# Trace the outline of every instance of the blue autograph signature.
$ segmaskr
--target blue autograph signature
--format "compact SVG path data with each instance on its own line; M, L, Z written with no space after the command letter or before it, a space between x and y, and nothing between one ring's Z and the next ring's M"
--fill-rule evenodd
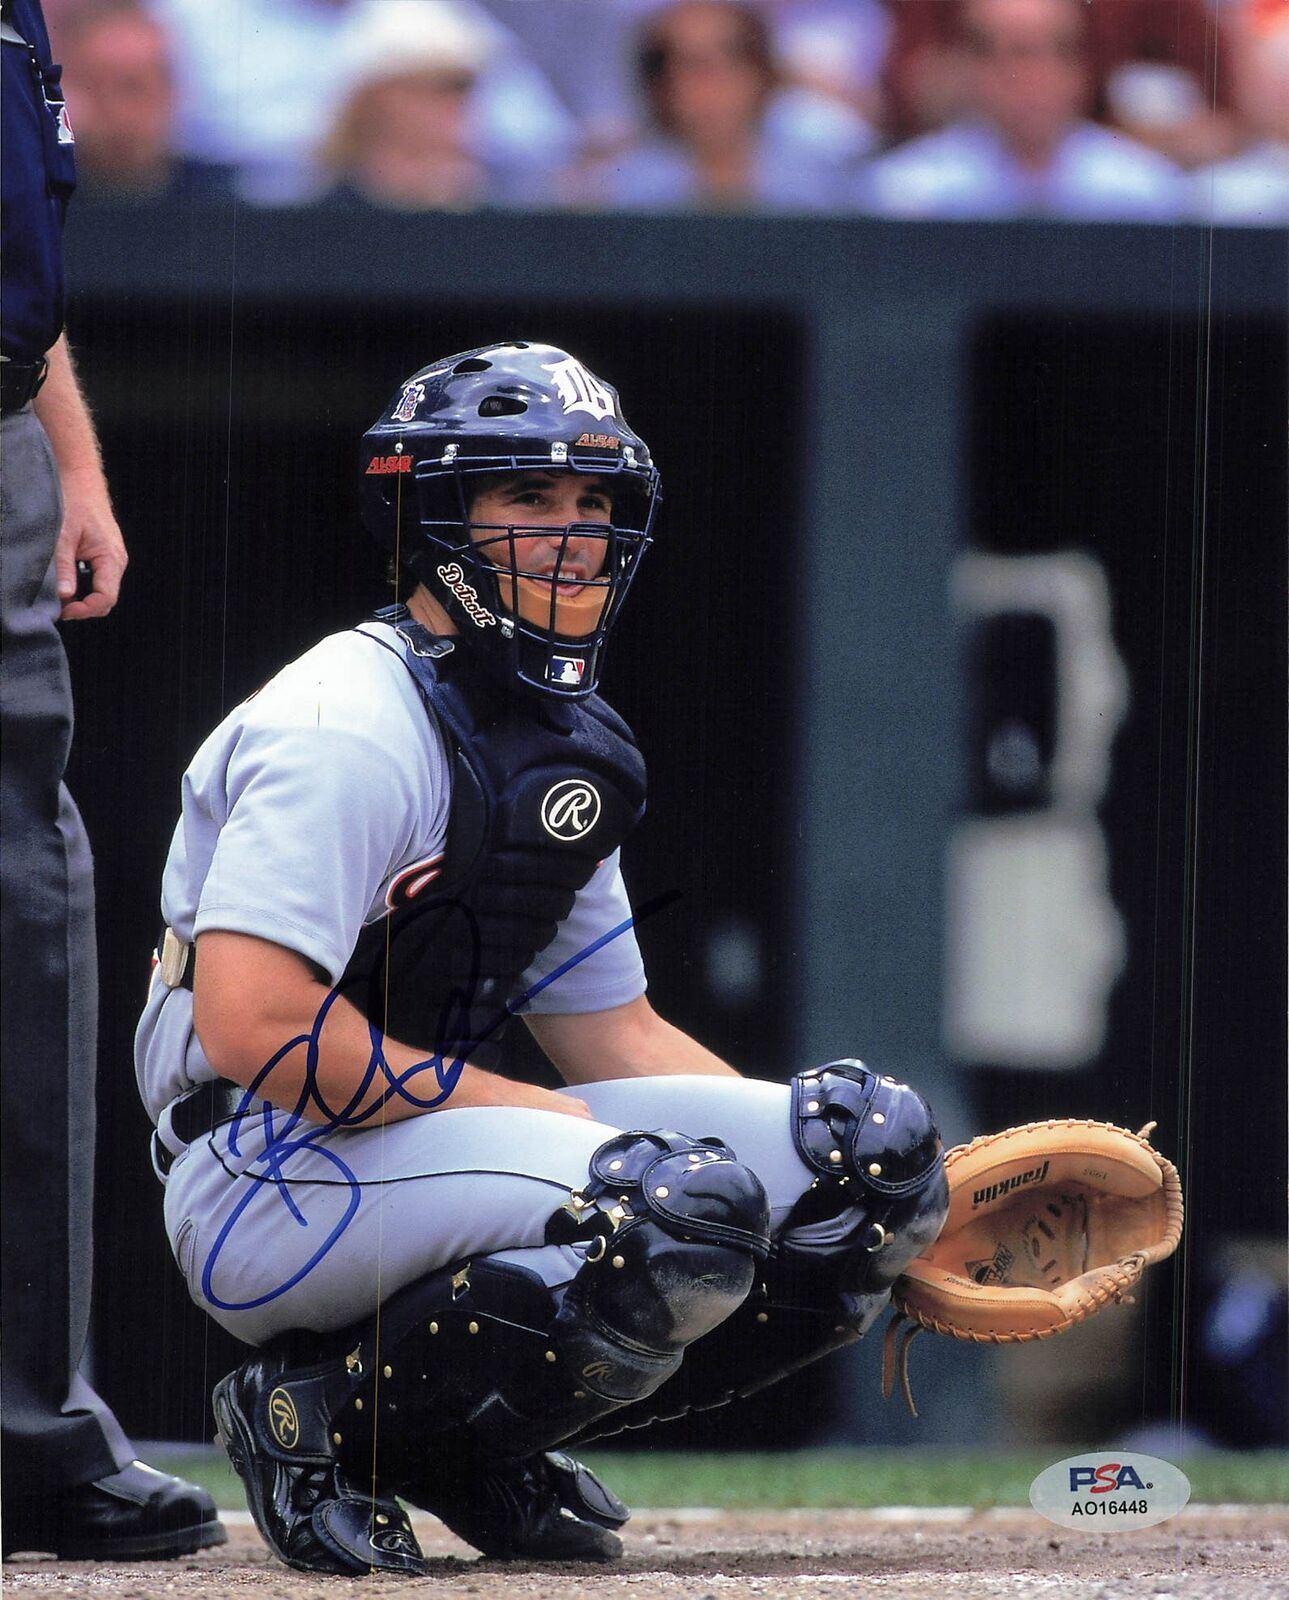
M225 1311L246 1311L265 1305L289 1291L321 1262L350 1224L360 1205L361 1182L343 1159L323 1141L337 1129L356 1128L376 1117L389 1100L400 1097L427 1112L443 1105L452 1093L473 1049L495 1033L542 992L590 956L678 898L675 892L660 896L582 949L507 1004L462 1053L447 1059L437 1052L396 1073L385 1057L383 1031L369 1021L371 1051L365 1068L346 1105L336 1110L327 1104L318 1087L316 1077L322 1031L331 1009L342 992L342 985L333 986L321 1005L311 1031L287 1041L262 1068L244 1092L228 1131L228 1149L236 1157L240 1133L247 1122L259 1126L264 1138L264 1149L244 1175L253 1179L220 1228L204 1262L200 1287L209 1305ZM291 1193L287 1167L303 1152L322 1157L336 1170L335 1185L349 1189L344 1212L306 1261L281 1284L250 1300L223 1300L213 1288L213 1276L222 1250L264 1182L274 1185L291 1218L303 1229L312 1226ZM286 1112L259 1097L259 1090L278 1065L301 1047L305 1052L305 1082L293 1110ZM428 1073L433 1087L428 1095L417 1094L410 1085ZM370 1105L358 1110L373 1085L383 1081L384 1089ZM469 994L454 997L457 1005L470 1000ZM314 1113L306 1122L306 1109Z

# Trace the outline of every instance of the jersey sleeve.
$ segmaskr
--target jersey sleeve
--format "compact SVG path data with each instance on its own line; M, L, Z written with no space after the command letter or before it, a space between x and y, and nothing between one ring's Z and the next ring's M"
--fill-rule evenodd
M225 787L226 814L202 889L193 934L218 929L253 935L288 947L320 966L333 983L343 971L375 894L411 843L418 801L410 774L385 746L347 727L250 725L242 729L228 760Z
M541 952L520 981L520 994L531 994L531 999L518 1010L541 1014L572 1014L599 1011L623 1005L638 997L647 988L643 963L631 920L632 912L620 868L619 851L604 861L578 895L568 916L561 924L553 942Z

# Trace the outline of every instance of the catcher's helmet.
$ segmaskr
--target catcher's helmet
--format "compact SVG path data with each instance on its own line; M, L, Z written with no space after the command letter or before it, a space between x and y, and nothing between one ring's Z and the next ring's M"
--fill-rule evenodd
M575 699L591 693L598 683L604 644L650 538L660 488L647 447L623 420L616 392L561 348L518 341L487 346L437 361L408 378L362 441L362 504L365 523L378 542L439 599L467 645L508 678L551 695ZM552 570L526 572L518 563L515 540L552 529L520 523L472 525L471 499L500 474L540 470L603 475L609 488L612 508L609 522L573 522L555 530L560 539ZM560 578L570 537L604 544L599 576L577 582Z

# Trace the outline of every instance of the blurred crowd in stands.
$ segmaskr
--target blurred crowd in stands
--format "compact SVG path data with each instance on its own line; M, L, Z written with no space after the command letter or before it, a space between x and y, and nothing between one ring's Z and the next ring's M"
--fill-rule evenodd
M1058 218L1289 225L1289 0L89 0L44 0L56 58L63 62L82 190L107 201L236 199L258 205L374 206L407 211L504 207L675 212L854 213L906 219Z

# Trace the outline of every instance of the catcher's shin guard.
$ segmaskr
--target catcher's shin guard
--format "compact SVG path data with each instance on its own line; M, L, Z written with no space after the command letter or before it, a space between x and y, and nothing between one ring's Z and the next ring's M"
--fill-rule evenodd
M682 1370L650 1398L595 1422L574 1437L577 1442L714 1407L755 1392L865 1334L888 1304L893 1284L911 1260L934 1242L947 1213L947 1192L941 1143L929 1107L917 1092L854 1061L840 1061L797 1075L792 1084L792 1130L798 1152L817 1175L787 1220L752 1291L724 1325L689 1351Z
M296 1421L297 1450L328 1450L337 1466L357 1473L377 1470L381 1480L433 1508L435 1485L427 1479L427 1459L441 1474L476 1471L489 1462L530 1460L606 1413L648 1395L678 1369L687 1345L721 1323L745 1297L768 1246L768 1202L759 1180L722 1145L668 1133L618 1135L594 1153L588 1182L551 1221L550 1242L588 1242L585 1261L569 1285L554 1291L524 1266L484 1257L430 1274L393 1295L376 1317L346 1334L330 1336L330 1359L279 1374L270 1401Z

